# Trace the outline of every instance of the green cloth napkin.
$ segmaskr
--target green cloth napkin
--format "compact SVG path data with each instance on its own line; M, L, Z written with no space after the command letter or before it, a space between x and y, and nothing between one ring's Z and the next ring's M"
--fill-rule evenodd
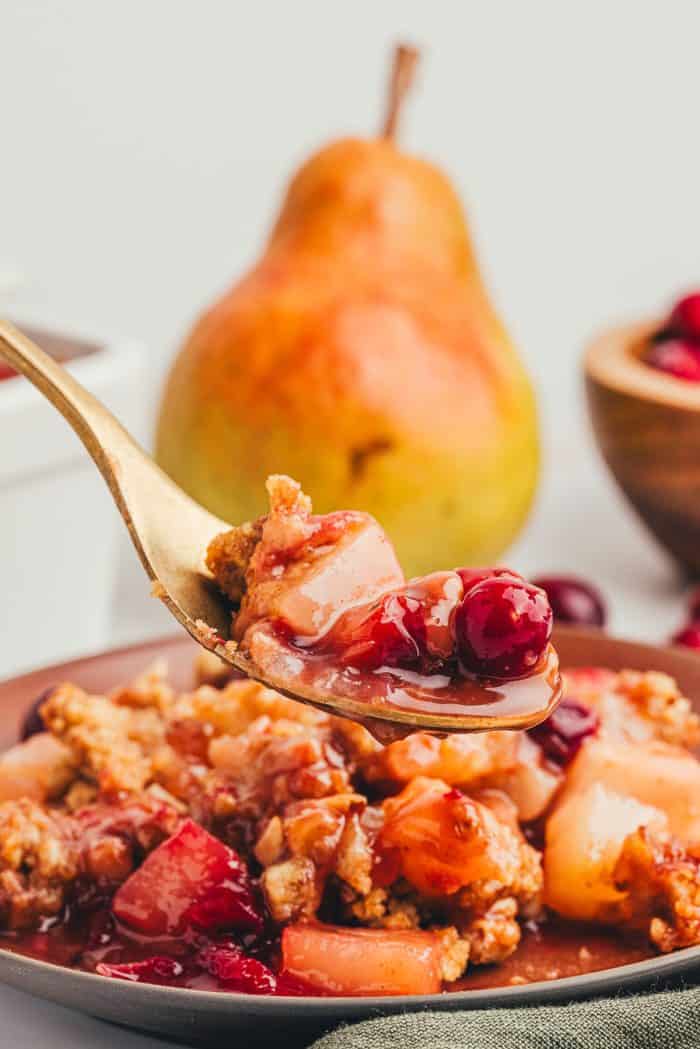
M399 1014L343 1027L315 1042L312 1049L697 1049L700 1045L700 986L685 989L535 1007L483 1009L445 1013L427 1011Z

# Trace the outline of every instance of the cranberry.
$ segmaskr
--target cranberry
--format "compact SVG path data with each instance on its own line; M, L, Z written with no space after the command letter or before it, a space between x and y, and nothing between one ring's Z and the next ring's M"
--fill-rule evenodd
M569 623L603 627L606 620L606 610L602 596L596 588L574 577L568 576L552 576L535 579L532 584L545 590L556 622Z
M164 956L154 956L142 961L117 964L99 963L96 967L96 972L101 975L133 982L137 982L166 985L170 984L184 974L183 965L175 959Z
M277 979L274 973L263 963L246 955L237 945L228 942L224 945L210 944L201 949L197 957L198 964L230 989L255 994L274 994L277 989Z
M51 686L43 691L32 703L27 710L21 723L20 732L20 739L24 741L34 735L46 731L46 727L40 713L40 708L52 693L55 686Z
M529 730L529 734L542 748L549 759L560 766L565 766L572 760L586 737L596 732L599 726L599 718L596 712L589 707L573 699L564 698L550 717L540 724Z
M700 623L696 622L688 625L677 632L671 639L673 644L687 647L693 649L700 650Z
M420 600L405 594L390 594L381 599L369 614L358 622L351 622L350 617L340 624L337 638L341 644L343 662L367 671L376 670L383 666L392 667L409 666L417 664L425 653L426 643L426 630L423 604Z
M696 382L700 380L700 343L696 344L682 339L671 339L653 344L647 351L645 358L646 363L651 366L683 380Z
M246 929L260 933L263 926L263 919L255 905L248 882L247 873L238 881L228 881L224 884L212 887L187 910L186 921L200 930L208 930L228 928Z
M674 306L668 321L667 328L672 335L692 340L700 340L700 292L688 294Z
M14 377L17 375L16 371L3 361L0 361L0 381Z
M507 679L517 678L530 672L543 656L551 635L552 625L552 613L545 592L518 579L504 577L487 578L469 590L458 607L455 622L456 643L461 663L469 670L483 676Z

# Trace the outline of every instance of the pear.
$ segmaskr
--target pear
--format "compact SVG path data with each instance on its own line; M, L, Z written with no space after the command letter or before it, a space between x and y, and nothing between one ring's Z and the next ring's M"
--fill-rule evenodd
M398 116L417 55L411 48L397 49L386 118L379 138L337 140L313 155L292 180L261 260L198 320L172 366L162 399L155 452L162 467L199 502L233 524L264 514L265 478L275 472L297 477L321 514L341 507L372 512L392 539L408 576L444 565L483 563L497 557L516 535L532 501L538 466L537 420L532 388L517 355L484 290L459 199L446 176L429 163L401 151L395 141Z

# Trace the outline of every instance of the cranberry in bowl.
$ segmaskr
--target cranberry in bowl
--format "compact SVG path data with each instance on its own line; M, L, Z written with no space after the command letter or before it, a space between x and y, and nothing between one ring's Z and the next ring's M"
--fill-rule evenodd
M697 305L700 295L680 297L676 307L650 320L618 327L603 333L590 344L583 359L588 405L598 446L619 487L653 536L691 577L700 575L700 387L698 366Z

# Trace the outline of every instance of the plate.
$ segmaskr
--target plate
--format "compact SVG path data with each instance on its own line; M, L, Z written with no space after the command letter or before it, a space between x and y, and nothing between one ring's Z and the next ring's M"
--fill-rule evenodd
M561 1001L648 987L700 971L700 946L626 965L562 979L506 987L476 989L431 996L356 998L277 998L132 984L68 969L0 950L0 981L28 993L111 1022L195 1044L220 1043L223 1036L238 1036L246 1047L269 1044L283 1036L287 1049L300 1045L341 1023L414 1009L451 1010ZM0 706L5 713L0 732L0 748L14 742L23 711L43 689L70 678L89 690L102 691L132 676L157 657L168 659L171 680L180 688L191 687L194 646L190 639L180 637L133 646L45 669L0 684ZM662 648L611 638L599 632L559 628L554 638L564 666L602 665L614 669L658 669L672 674L700 711L700 656L681 649Z

